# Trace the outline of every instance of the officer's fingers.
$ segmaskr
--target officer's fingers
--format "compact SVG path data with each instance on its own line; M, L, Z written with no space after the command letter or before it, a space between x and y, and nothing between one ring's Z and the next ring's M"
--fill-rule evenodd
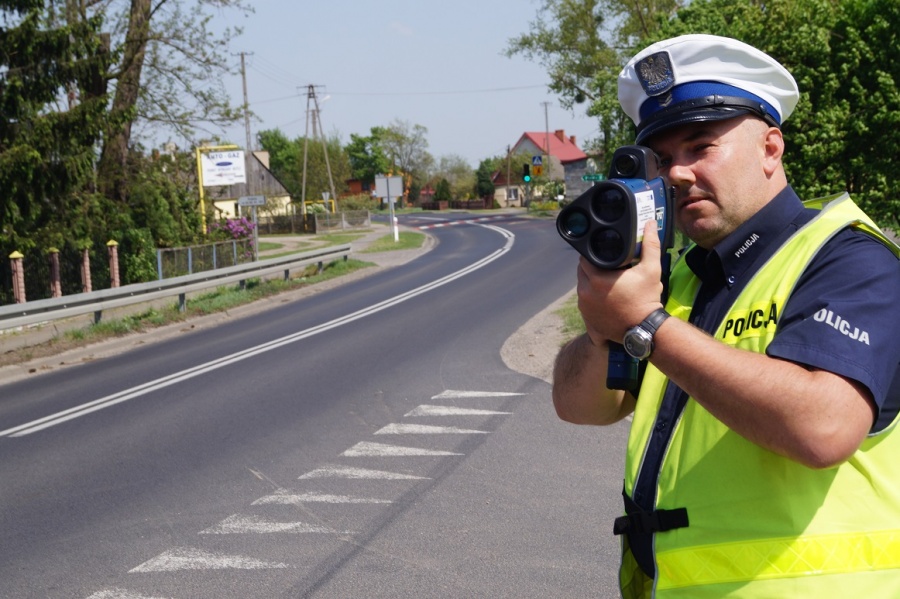
M649 220L644 226L641 253L641 262L648 261L655 264L659 263L661 258L661 251L656 220Z

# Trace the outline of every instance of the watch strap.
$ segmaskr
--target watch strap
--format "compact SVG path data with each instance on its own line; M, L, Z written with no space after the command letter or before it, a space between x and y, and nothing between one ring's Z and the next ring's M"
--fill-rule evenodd
M640 326L649 332L653 336L661 325L670 315L663 307L655 310L643 320L639 326Z

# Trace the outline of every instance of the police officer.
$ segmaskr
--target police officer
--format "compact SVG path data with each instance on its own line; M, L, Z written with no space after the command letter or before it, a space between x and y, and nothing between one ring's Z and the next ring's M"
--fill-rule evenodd
M900 433L898 429L900 338L900 252L845 193L805 207L788 183L782 161L784 142L780 127L799 101L798 87L789 72L770 56L737 40L707 35L688 35L653 44L635 56L619 75L619 101L637 127L637 141L658 153L667 182L675 188L675 221L694 243L673 265L666 305L661 304L660 253L653 221L645 228L641 262L629 270L600 270L582 258L577 269L578 304L588 332L560 349L554 372L553 401L560 418L579 424L611 424L633 414L627 452L624 488L625 513L613 526L624 542L620 581L623 597L691 598L718 597L900 597ZM634 356L648 361L638 394L605 388L609 341L624 343Z

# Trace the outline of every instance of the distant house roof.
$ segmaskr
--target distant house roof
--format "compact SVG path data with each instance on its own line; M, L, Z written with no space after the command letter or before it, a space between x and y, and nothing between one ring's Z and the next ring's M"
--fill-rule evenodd
M549 139L549 155L554 156L563 164L580 160L584 160L588 157L576 144L575 136L566 137L564 130L557 130L549 134L546 132L525 132L520 138L513 148L513 153L520 149L522 145L527 142L539 149L546 151Z

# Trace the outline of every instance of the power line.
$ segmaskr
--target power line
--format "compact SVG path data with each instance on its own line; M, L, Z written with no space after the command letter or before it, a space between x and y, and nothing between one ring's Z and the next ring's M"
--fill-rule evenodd
M354 96L418 96L441 95L454 95L516 91L528 89L534 89L547 87L544 85L533 85L527 86L473 90L419 92L329 92L329 95ZM263 104L295 99L302 94L298 94L265 100L255 101L254 104Z
M464 90L428 91L416 92L344 92L336 91L328 92L332 95L359 96L411 96L434 95L453 95L518 91L528 89L545 88L547 85L541 85L519 86L513 87L491 88Z

